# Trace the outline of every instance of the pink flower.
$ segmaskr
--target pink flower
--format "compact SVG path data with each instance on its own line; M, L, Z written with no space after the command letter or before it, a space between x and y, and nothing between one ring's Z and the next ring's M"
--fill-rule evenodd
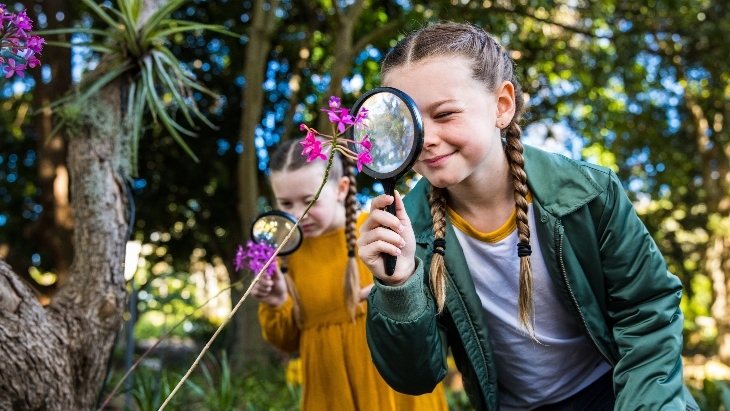
M27 15L25 10L21 11L23 12L18 13L15 17L11 22L22 32L24 32L32 30L32 22Z
M8 60L7 65L3 67L3 71L5 71L5 78L9 78L16 74L21 77L25 77L23 71L25 68L25 64L16 64L15 60L11 58Z
M33 68L40 64L40 60L38 59L33 55L31 55L31 56L27 58L27 66L31 68Z
M351 125L354 124L354 119L349 113L349 109L345 108L340 108L338 111L337 109L329 110L323 109L323 111L327 113L329 117L330 122L337 124L337 129L339 133L343 133L345 130L347 125Z
M320 158L327 161L327 157L322 153L322 142L317 139L312 131L308 130L305 140L300 143L304 148L301 154L308 156L307 161L310 162L317 158Z
M331 110L334 110L340 108L341 100L340 98L333 96L331 96L328 102L328 104Z
M372 163L373 160L370 155L370 151L366 149L366 151L359 152L357 156L357 167L359 173L360 171L361 173L363 164L368 164Z
M363 107L361 107L357 115L354 120L355 125L360 127L364 127L363 121L367 118L368 112L367 108Z
M239 271L245 267L257 274L265 265L275 252L275 248L265 243L255 243L249 239L246 244L245 248L239 245L234 261L234 267L235 271ZM270 278L274 273L276 269L276 264L272 263L267 268L266 272L264 273L265 277Z
M40 54L42 51L44 43L45 45L45 40L39 36L38 36L32 35L34 36L29 37L25 44L25 48L26 47L35 53L36 53Z

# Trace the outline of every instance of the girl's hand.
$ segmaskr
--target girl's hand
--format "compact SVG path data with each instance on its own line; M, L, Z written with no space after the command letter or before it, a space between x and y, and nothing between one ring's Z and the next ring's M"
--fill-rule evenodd
M372 273L386 285L395 286L403 284L413 273L415 269L415 237L411 224L400 195L396 191L395 196L381 195L372 200L370 213L367 219L360 228L360 235L357 242L359 257L368 267ZM385 273L384 260L380 253L387 253L397 257L394 275L389 276ZM395 202L395 216L389 213L383 209Z
M360 302L366 301L373 286L373 284L371 284L361 289L360 290L358 294L359 299L359 303Z
M283 274L278 267L269 279L263 273L251 291L251 294L257 299L271 307L275 308L281 306L287 301L288 297L286 282Z

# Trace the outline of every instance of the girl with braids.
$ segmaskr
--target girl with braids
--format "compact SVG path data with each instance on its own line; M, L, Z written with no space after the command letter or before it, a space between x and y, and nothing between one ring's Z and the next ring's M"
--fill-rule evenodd
M375 197L358 241L359 256L378 280L368 298L367 336L374 363L385 380L398 391L410 394L429 393L447 372L447 353L450 348L473 406L478 410L671 410L698 409L683 387L681 358L683 319L679 306L682 289L680 281L669 272L653 240L637 216L616 175L610 170L522 145L520 122L525 103L510 55L484 30L468 24L441 23L425 27L403 38L383 60L381 71L383 85L400 89L413 98L422 113L425 145L414 168L423 177L403 202L399 195ZM382 252L398 256L394 275L384 274ZM395 202L395 217L382 209Z
M327 181L318 199L301 222L304 238L299 250L286 257L286 276L279 270L270 278L261 277L252 290L252 295L260 300L259 317L264 338L280 350L290 353L298 352L302 362L302 411L339 410L363 410L382 411L407 410L446 411L447 407L442 388L429 395L414 396L397 393L381 378L371 361L365 335L365 299L372 284L372 277L356 255L357 211L354 167L343 155L334 161ZM271 184L279 209L300 218L309 203L315 196L324 177L326 163L322 161L306 162L300 139L282 143L271 158Z

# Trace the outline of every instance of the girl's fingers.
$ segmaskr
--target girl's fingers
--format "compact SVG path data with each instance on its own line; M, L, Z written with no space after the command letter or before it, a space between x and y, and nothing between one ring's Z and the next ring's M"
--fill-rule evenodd
M373 286L373 284L371 284L361 289L358 294L360 303L361 302L367 300L369 293Z

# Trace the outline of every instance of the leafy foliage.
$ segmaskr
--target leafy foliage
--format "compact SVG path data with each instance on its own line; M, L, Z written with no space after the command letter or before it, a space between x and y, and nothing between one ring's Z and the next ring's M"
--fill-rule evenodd
M180 125L168 111L173 109L181 113L190 127L195 128L194 118L214 129L216 128L198 108L194 94L196 91L218 99L210 90L198 84L190 74L184 71L179 60L166 45L168 37L185 32L206 30L231 35L223 26L194 23L182 20L169 19L168 15L181 6L187 0L170 0L140 24L142 0L117 0L118 10L99 6L91 0L81 0L94 12L95 17L108 25L106 30L91 28L58 29L39 32L43 34L83 33L103 40L78 43L49 42L50 45L73 47L84 46L103 54L107 64L99 67L92 78L81 83L78 90L48 105L49 109L65 105L66 109L60 111L60 121L57 128L72 124L89 98L114 81L128 75L130 83L126 92L126 111L131 130L132 163L136 172L138 146L141 135L145 110L149 109L155 121L159 121L181 147L197 162L198 158L184 141L182 136L196 136L194 132Z

